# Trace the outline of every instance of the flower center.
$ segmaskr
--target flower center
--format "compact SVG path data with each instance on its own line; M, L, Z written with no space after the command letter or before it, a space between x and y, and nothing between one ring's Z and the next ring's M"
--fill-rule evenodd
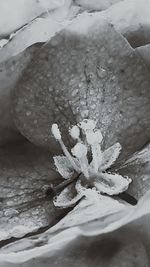
M126 191L128 187L132 180L128 177L124 177L116 173L110 173L106 171L114 164L120 153L121 149L121 145L118 143L115 144L103 151L102 146L103 137L101 131L96 128L96 122L90 119L86 119L74 126L69 129L69 133L76 143L70 152L65 145L62 139L61 133L59 129L57 124L52 124L52 133L55 138L59 143L62 149L65 156L55 156L54 160L57 170L66 181L62 185L63 188L76 179L77 176L80 181L81 185L85 189L84 192L89 188L93 189L94 187L98 194L106 194L110 196L114 196L119 195Z
M69 132L72 138L77 141L76 145L71 149L71 154L68 150L64 144L62 140L61 133L59 129L57 124L53 124L52 127L52 133L57 141L59 142L62 149L65 155L75 171L78 173L83 173L86 178L89 179L89 177L97 174L101 166L102 162L102 157L101 144L103 139L102 134L100 130L96 130L96 124L94 121L90 120L83 120L82 122L70 128ZM92 160L89 164L88 156L88 152L90 152L92 156ZM82 137L83 136L85 141L82 141L80 137L82 133Z

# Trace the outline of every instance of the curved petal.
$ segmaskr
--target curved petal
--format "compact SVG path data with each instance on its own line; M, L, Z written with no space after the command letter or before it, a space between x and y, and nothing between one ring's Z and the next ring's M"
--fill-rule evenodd
M21 240L15 243L15 245L4 248L0 254L0 261L17 262L23 262L28 260L34 257L39 256L47 252L53 255L57 250L65 245L70 241L80 235L83 230L84 232L84 225L91 222L91 221L95 220L101 223L104 231L104 219L109 217L109 223L111 223L111 217L113 213L113 221L118 218L118 214L122 213L122 211L127 212L127 206L109 197L99 195L99 201L95 205L94 201L87 199L82 200L75 208L56 225L41 235L34 236L34 238L27 238L25 242ZM83 225L83 229L81 228L75 226ZM42 242L37 246L39 240ZM9 256L7 258L5 253Z
M118 157L121 151L121 147L120 143L116 143L110 147L103 152L102 155L102 162L101 171L104 171L111 167L114 163Z
M95 204L86 200L82 200L73 210L56 225L49 230L42 234L20 240L8 246L4 247L0 253L0 262L5 262L18 263L25 262L31 259L44 255L48 254L49 256L53 256L57 254L58 249L63 248L72 240L82 235L87 236L91 236L98 235L106 233L113 231L122 226L147 214L150 213L150 207L149 202L150 196L150 192L142 198L136 206L131 206L125 205L109 197L104 196L100 196L100 200L95 207ZM76 227L77 224L80 227Z
M20 238L23 236L32 232L36 232L39 228L43 227L43 228L50 224L55 224L58 217L63 216L64 211L55 209L51 198L47 193L50 184L54 184L54 181L59 177L53 169L53 165L49 158L49 153L41 150L40 148L34 146L26 141L22 141L0 148L0 246L11 239Z
M52 228L50 229L55 230L62 228L64 228L81 225L92 220L94 220L102 218L111 214L114 214L121 211L125 209L129 206L127 205L119 202L119 201L107 196L103 196L99 194L98 194L96 190L89 189L85 189L86 197L86 198L81 201L72 211L68 213L68 215L63 218L59 223Z
M67 158L68 157L62 156L57 156L53 157L55 165L57 169L57 170L64 179L68 179L71 178L74 173L74 170L72 166Z
M32 21L32 19L23 25L24 24L20 25L19 30L16 31L11 34L10 38L7 43L0 51L0 62L2 62L6 61L10 58L17 55L22 52L26 49L34 44L39 43L47 42L48 41L54 36L68 25L70 21L69 19L71 19L77 14L79 9L77 7L76 9L71 5L71 1L67 0L65 1L61 1L63 2L59 4L59 7L57 3L57 8L56 8L49 13L46 14L46 7L45 10L45 15L44 17L40 17L36 16ZM49 2L49 3L47 7L52 7L51 3L50 2L52 1L46 1ZM0 35L1 33L1 23L0 24ZM41 11L43 14L42 9L44 8L41 8ZM1 12L1 7L0 9L0 14ZM9 12L7 9L7 13ZM1 21L1 17L0 20Z
M76 193L78 192L75 189L74 185L70 185L64 189L58 196L56 196L53 202L56 207L65 208L75 205L77 202L78 201L81 199L81 195Z
M116 195L127 190L128 187L130 182L131 182L131 179L130 179L126 177L126 178L120 175L115 173L116 174L105 173L101 173L99 177L97 177L97 179L94 183L95 187L102 193L105 193L109 195Z
M63 242L63 247L60 247L54 243L52 248L47 254L37 258L34 258L34 266L43 266L45 267L53 266L61 267L59 266L72 267L80 266L83 267L107 267L121 267L125 266L129 267L133 266L144 267L149 267L148 258L149 250L145 250L146 248L140 239L139 234L139 226L136 232L131 225L114 233L101 236L87 237L79 236L66 244L64 237L62 242L61 239L61 235L59 243ZM32 259L23 264L23 267L28 267L33 266L33 261ZM14 265L16 264L9 265L8 263L7 267L18 266L18 264ZM8 257L5 254L5 256L10 262L10 255L8 252ZM70 231L68 229L68 234L66 231L66 236L70 234L71 235Z
M138 152L132 155L118 170L121 175L128 175L132 180L133 181L128 190L129 193L138 199L143 196L146 192L150 190L150 143L148 143L145 147Z
M32 21L37 17L41 16L48 11L52 13L53 9L58 9L62 7L65 1L61 0L41 1L27 0L25 3L24 0L13 0L13 2L9 0L3 0L1 1L0 2L0 37L3 36L8 36L12 33L16 32L19 29L25 25L26 25ZM16 10L20 10L17 13ZM11 16L8 15L11 13Z
M121 157L124 158L140 148L149 138L150 129L149 116L150 110L149 91L150 80L149 73L142 61L140 56L134 51L123 37L118 33L114 29L111 25L107 25L104 20L98 13L88 14L84 13L76 18L72 24L48 43L40 48L33 56L32 60L24 72L23 78L21 78L15 88L13 98L13 118L17 127L25 137L35 144L47 147L54 145L52 149L56 149L56 145L50 136L47 125L52 124L56 121L62 129L63 140L69 146L69 138L66 133L68 127L86 118L98 120L97 126L100 128L104 137L104 147L108 147L118 141L120 142L123 148ZM26 110L31 110L31 116L26 116ZM32 122L37 119L37 128Z

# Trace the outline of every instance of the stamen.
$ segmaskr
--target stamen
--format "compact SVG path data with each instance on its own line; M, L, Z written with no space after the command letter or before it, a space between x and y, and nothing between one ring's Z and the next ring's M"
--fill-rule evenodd
M56 140L61 140L61 134L57 124L53 124L51 128L52 133Z
M87 147L85 145L81 143L77 143L72 149L71 151L74 156L79 160L81 170L87 179L88 177L89 179L88 166L87 151Z
M85 131L90 130L94 130L96 126L97 122L93 120L88 119L84 119L82 122L78 123L78 125L81 129Z
M69 131L72 138L75 139L79 140L80 138L79 139L80 134L80 130L78 126L76 125L72 127L72 129L71 127Z
M99 146L91 146L92 155L93 161L92 159L92 164L94 168L94 173L97 173L100 166L102 162L102 156L101 147Z
M57 141L59 142L62 149L66 157L67 157L75 171L78 173L82 172L80 170L80 169L75 162L73 158L67 149L61 138L61 134L57 124L53 124L52 127L52 133Z
M92 131L94 130L89 130L87 131L86 132L86 138L89 145L97 145L101 143L103 138L102 134L100 130Z
M72 165L74 169L77 173L80 173L82 171L80 169L75 162L73 158L67 149L62 140L59 140L59 142L63 151L65 155L68 159Z
M104 173L104 171L114 163L119 155L121 148L120 144L118 143L104 151L101 150L101 144L103 137L101 131L95 129L96 125L96 121L86 119L81 122L71 128L70 128L69 132L72 138L76 140L77 144L71 149L71 154L68 150L62 140L61 133L59 129L57 124L52 124L52 133L57 141L58 141L65 155L65 159L67 158L76 172L76 175L70 165L71 172L75 174L73 177L68 179L59 185L55 187L51 186L49 190L49 194L55 195L68 185L74 182L75 187L79 184L74 181L78 181L78 179L83 173L85 179L84 180L84 195L89 192L93 198L94 191L91 190L95 184L93 177L100 177L99 184L100 187L96 186L99 195L103 195L101 188L103 175L105 175L106 181L106 185L112 189L111 183L109 186L109 180L116 185L117 191L113 191L111 195L109 188L105 188L108 189L104 191L106 195L109 195L109 197L118 197L123 200L133 205L137 204L137 200L126 192L125 192L129 184L132 180L126 176L126 184L124 181L125 177L120 176L116 174L115 181L112 179L113 173ZM92 160L89 164L87 154L90 149L92 156ZM80 140L80 135L81 131L83 133L84 143ZM117 183L116 177L119 177L118 184ZM127 186L122 187L122 183ZM64 168L63 163L61 168ZM62 175L65 177L64 172ZM80 190L77 190L78 194ZM89 180L91 176L91 181Z
M101 143L103 138L100 130L96 130L98 131L93 132L95 131L87 131L86 134L87 143L91 146L92 156L93 159L91 165L93 165L94 169L94 173L97 173L99 168L102 163L102 154L101 147L100 143Z

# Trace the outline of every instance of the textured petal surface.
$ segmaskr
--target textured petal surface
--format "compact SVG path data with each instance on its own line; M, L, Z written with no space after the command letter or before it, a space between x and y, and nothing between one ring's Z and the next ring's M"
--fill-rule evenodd
M125 0L118 3L117 3L103 12L103 16L107 17L109 21L110 22L114 25L117 30L127 38L132 47L137 47L150 43L150 19L149 15L150 1L148 0Z
M114 200L109 197L103 197L98 198L95 204L95 198L93 201L92 197L81 201L68 215L52 228L41 235L34 236L33 238L26 239L26 243L22 240L18 241L14 246L9 245L1 251L0 256L0 261L2 256L3 252L8 251L12 251L11 250L20 252L22 254L17 253L18 257L18 262L20 261L22 262L28 260L28 259L37 255L42 255L44 250L48 250L53 247L54 251L57 245L57 249L68 241L73 239L81 233L81 230L76 226L86 224L91 221L96 220L100 220L104 228L106 229L111 220L111 215L113 218L113 220L117 220L119 218L119 214L123 215L126 210L127 212L127 206L121 203L116 200ZM35 245L40 242L38 241L41 240L41 243L38 249ZM107 218L109 218L107 222L104 227L103 222ZM24 251L23 253L22 248Z
M108 7L122 0L104 0L106 1L100 0L92 0L94 1L86 0L75 0L75 3L80 6L81 6L83 10L96 11L98 11L99 9L99 11L107 9Z
M92 202L84 201L82 202L62 220L56 225L49 230L42 234L22 240L20 240L14 244L11 244L3 248L0 253L0 262L7 262L16 263L27 262L28 260L48 254L50 257L55 256L56 258L57 252L61 249L65 248L68 243L82 235L90 236L107 233L113 231L118 228L124 225L145 215L150 212L150 208L149 203L150 191L139 202L137 206L128 206L121 203L106 196L104 202L100 204L102 209L100 211L99 204L96 208L95 203L92 210L91 208ZM69 227L81 223L80 227ZM86 215L88 219L89 217L89 221L86 220ZM103 203L107 205L104 207ZM105 207L106 209L107 212L105 213Z
M149 111L150 113L149 88L150 82L148 69L144 66L140 56L132 49L125 39L95 13L93 14L83 14L79 17L64 31L59 34L49 43L38 50L38 57L35 55L25 71L23 77L19 82L16 87L13 100L13 116L17 127L29 140L36 144L47 147L52 146L56 148L56 142L50 137L47 125L57 122L62 130L62 135L65 139L65 144L69 144L69 138L66 134L66 130L70 126L88 116L92 119L98 120L98 126L102 131L104 138L104 148L107 148L118 141L123 147L121 156L127 156L139 149L149 138L150 134ZM30 116L27 116L25 110L30 110Z
M15 125L12 119L11 112L11 95L16 83L22 75L23 70L25 69L30 60L30 56L32 53L32 49L30 50L29 48L29 50L19 55L15 58L11 59L4 63L0 63L0 145L3 145L9 142L15 141L21 137L15 126Z
M70 185L63 190L54 200L54 205L57 207L63 207L61 208L69 207L75 205L77 201L81 199L81 195L77 194L77 191L75 189L75 185L73 184L74 185Z
M8 0L1 0L0 3L0 37L3 36L7 36L31 21L36 17L41 15L41 14L54 9L57 8L61 7L64 3L64 1L62 0L54 0L48 1L42 0L38 1L32 0L12 0L14 1ZM8 15L11 13L11 16Z
M149 70L150 70L150 44L146 45L136 48L136 52L137 50L138 52L146 64Z
M46 15L42 17L38 17L33 20L29 21L29 23L20 29L14 34L11 37L8 43L1 49L0 50L0 62L6 61L8 59L20 53L30 46L35 43L43 43L48 41L60 31L64 28L70 23L70 19L78 12L78 8L71 8L71 0L66 0L61 3L60 4L60 8L56 9L48 13L45 9ZM57 2L56 5L57 7Z
M116 195L127 190L129 185L131 181L131 180L120 175L115 173L113 174L107 173L103 173L98 176L96 180L97 180L94 184L99 191L103 193L105 193L109 195Z
M107 267L122 267L126 266L131 267L149 267L148 256L148 252L146 252L146 247L143 243L139 234L139 229L140 227L135 230L135 227L129 226L125 228L103 236L93 237L82 237L80 236L70 242L60 249L59 248L53 256L50 252L45 253L44 257L38 257L21 264L4 262L0 266L5 267L14 267L18 266L25 267L40 267L42 266L47 267L51 266L52 267L63 267L61 266L70 267L74 267L78 266L87 267ZM126 265L123 264L126 263Z
M83 235L91 236L101 234L107 233L113 231L118 228L150 212L150 208L149 203L150 191L144 198L140 200L137 206L133 207L124 205L110 198L106 197L104 202L106 204L110 204L110 206L105 206L107 213L106 215L104 209L102 202L101 204L102 209L100 213L100 208L94 206L93 215L91 209L88 210L88 206L85 205L90 203L86 202L80 202L80 207L76 208L70 213L60 222L55 226L49 230L42 234L19 241L14 244L11 244L3 248L0 253L0 261L5 262L18 263L25 262L36 257L39 257L48 253L49 257L56 256L58 250L65 248L67 244L76 239L78 236ZM73 227L62 230L65 227L73 225L78 222L79 224L84 223L79 227ZM95 216L95 220L87 221L84 215L84 211L88 218ZM76 220L72 222L71 218L74 219ZM114 208L112 211L112 202ZM95 211L97 212L97 216L95 215ZM100 218L97 217L100 216Z
M127 160L118 170L120 174L129 176L132 180L133 181L129 187L128 191L129 191L130 194L134 196L138 199L146 193L150 188L150 144L148 143L149 144L145 145L143 149L136 153Z
M0 242L0 247L3 243L3 241L13 237L19 237L39 229L39 228L47 226L52 223L53 225L57 221L56 217L63 213L55 209L52 198L46 194L46 191L49 187L51 183L55 183L59 181L55 170L51 168L52 163L49 159L49 153L44 152L25 141L21 141L17 143L4 148L0 148Z
M113 145L107 149L102 153L102 164L101 169L102 171L106 170L112 166L115 162L119 156L119 155L121 151L121 145L118 143L117 143Z
M105 196L98 195L97 199L92 196L95 194L89 194L92 192L90 192L87 197L80 202L76 207L55 226L51 229L51 231L55 230L56 231L57 229L64 228L81 225L92 220L94 220L106 217L119 212L126 210L128 206L120 202L109 197ZM91 188L90 191L92 191Z
M72 178L70 177L74 174L74 170L72 166L68 160L65 156L56 156L54 157L53 157L55 165L57 169L57 170L61 176L65 179L67 179Z

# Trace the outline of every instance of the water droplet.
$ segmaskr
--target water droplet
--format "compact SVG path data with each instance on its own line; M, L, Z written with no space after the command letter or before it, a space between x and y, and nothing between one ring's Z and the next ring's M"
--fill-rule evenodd
M12 208L10 208L4 212L4 215L8 217L9 216L13 216L19 213L18 212L18 211Z
M107 74L106 70L103 68L99 66L97 66L97 73L98 77L103 78L105 78Z
M27 111L26 114L26 116L30 116L31 115L31 111Z
M84 118L88 117L89 111L87 110L83 110L81 113L82 118Z
M79 90L77 89L72 92L72 97L76 96L77 95Z

